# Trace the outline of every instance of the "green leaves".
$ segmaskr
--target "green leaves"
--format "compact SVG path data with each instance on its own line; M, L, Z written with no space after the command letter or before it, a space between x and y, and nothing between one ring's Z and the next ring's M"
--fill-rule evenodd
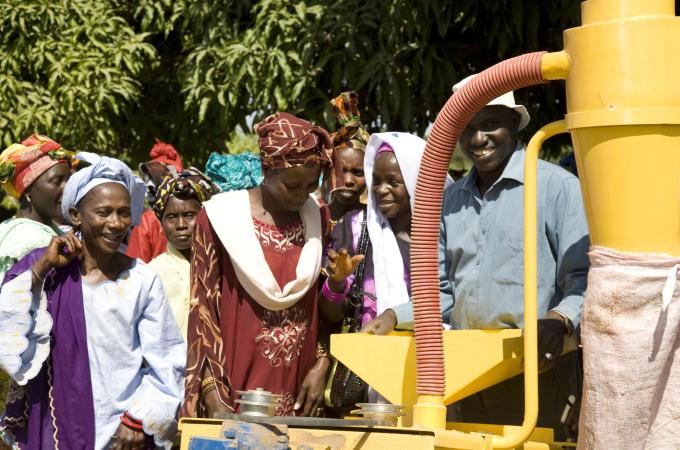
M210 151L226 151L233 143L233 132L277 110L286 110L332 128L335 124L327 102L344 89L358 90L363 119L371 129L397 129L423 133L449 96L453 83L502 59L532 50L561 48L561 32L578 21L578 3L565 0L528 1L458 0L454 2L395 0L61 0L0 0L0 144L6 146L34 132L46 133L69 148L125 155L133 164L145 159L155 137L174 143L190 163L202 165ZM531 127L559 117L564 110L562 88L551 86L518 92L536 118Z
M124 118L125 109L136 105L141 97L140 75L158 58L155 48L144 41L148 35L137 32L106 3L76 0L51 3L31 2L17 4L6 2L0 5L0 86L0 102L3 106L3 116L8 125L2 127L1 143L4 147L34 132L48 134L66 147L80 150L109 151L121 145L115 124Z

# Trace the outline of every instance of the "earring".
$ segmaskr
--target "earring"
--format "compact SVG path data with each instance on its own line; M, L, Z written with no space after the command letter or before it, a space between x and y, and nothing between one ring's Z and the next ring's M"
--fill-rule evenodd
M30 194L27 194L26 196L26 200L30 203L32 202L31 199L31 198Z

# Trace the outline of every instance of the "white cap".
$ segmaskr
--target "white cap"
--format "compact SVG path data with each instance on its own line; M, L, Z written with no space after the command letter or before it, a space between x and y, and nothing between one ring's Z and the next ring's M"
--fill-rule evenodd
M490 101L486 106L499 105L504 106L514 110L520 115L520 123L519 121L518 131L524 129L528 124L530 120L530 116L526 108L522 105L518 105L515 101L514 92L510 91ZM470 75L453 86L452 90L454 93L468 83L468 82L477 75Z

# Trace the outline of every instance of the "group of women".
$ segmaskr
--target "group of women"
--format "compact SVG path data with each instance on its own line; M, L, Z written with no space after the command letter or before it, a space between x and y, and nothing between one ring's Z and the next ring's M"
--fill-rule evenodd
M277 415L324 415L338 412L323 394L335 374L328 351L328 334L349 318L368 331L379 331L384 317L394 305L409 301L409 261L410 231L416 179L425 142L416 136L395 132L368 134L360 120L355 92L331 100L339 124L334 134L283 111L256 124L263 180L259 186L220 193L208 177L196 169L171 170L156 184L150 205L167 241L167 249L148 264L121 251L131 228L141 224L146 186L122 161L89 153L72 155L48 137L34 135L0 153L0 182L21 205L15 217L0 225L0 269L5 277L0 292L0 369L13 379L0 429L6 441L23 449L92 448L137 449L173 446L178 416L211 417L216 413L239 412L237 391L263 388L279 397Z

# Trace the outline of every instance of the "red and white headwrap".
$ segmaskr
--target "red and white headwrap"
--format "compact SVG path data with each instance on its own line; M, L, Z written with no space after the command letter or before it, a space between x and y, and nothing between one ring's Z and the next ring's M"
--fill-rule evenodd
M254 130L259 136L258 141L263 172L272 169L288 168L310 164L320 165L326 174L333 166L332 157L333 145L329 134L326 130L307 121L285 112L280 112L266 118L254 126ZM331 179L332 188L336 187L338 175L334 173Z
M57 164L69 162L69 152L63 149L60 144L45 136L34 134L20 143L11 145L0 154L0 182L8 194L18 199L42 174Z

